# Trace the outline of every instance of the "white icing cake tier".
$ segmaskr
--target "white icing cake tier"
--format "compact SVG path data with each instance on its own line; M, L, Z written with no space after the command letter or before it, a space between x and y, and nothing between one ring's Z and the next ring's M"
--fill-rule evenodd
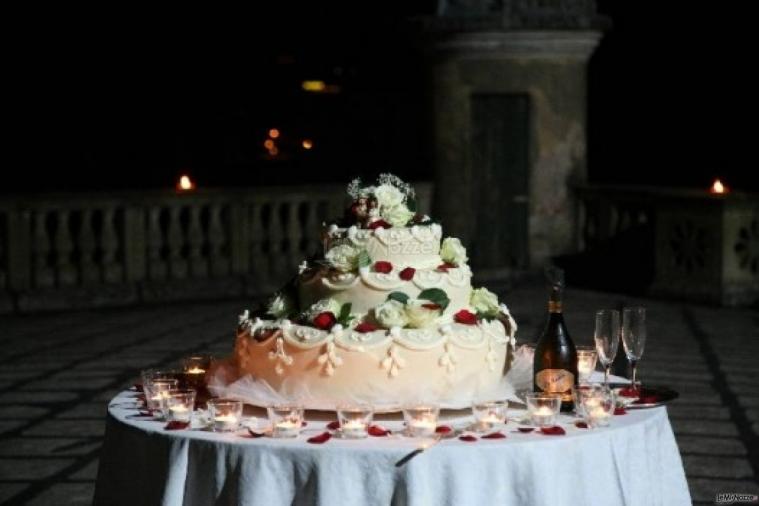
M309 279L301 279L299 286L300 304L305 308L322 299L331 298L342 304L350 302L352 306L351 311L358 314L365 314L371 309L386 301L388 294L398 290L415 299L421 291L430 288L439 288L445 291L450 301L444 314L450 315L460 310L469 308L469 302L471 291L471 270L467 265L442 271L431 269L418 269L411 280L401 280L399 274L407 265L393 265L393 270L389 273L372 272L370 268L362 268L356 273L341 273L336 271L322 270Z
M243 320L235 345L235 360L242 375L249 374L255 379L264 380L278 393L284 396L303 399L318 399L321 406L327 400L337 403L353 401L368 402L378 406L397 406L431 399L438 400L450 407L468 407L473 399L483 396L497 388L503 376L508 352L513 343L513 335L507 335L504 325L498 320L480 322L476 325L449 324L423 329L385 329L362 333L336 325L329 331L294 324L286 320L275 321ZM261 328L276 329L261 342L252 337Z
M333 225L325 232L324 251L327 251L337 244L346 242L367 251L372 261L388 261L394 265L400 265L412 267L419 269L434 268L440 265L442 261L439 255L442 230L439 224L432 224L389 229L379 228L373 230L367 229L361 229L354 226L347 228L339 228Z

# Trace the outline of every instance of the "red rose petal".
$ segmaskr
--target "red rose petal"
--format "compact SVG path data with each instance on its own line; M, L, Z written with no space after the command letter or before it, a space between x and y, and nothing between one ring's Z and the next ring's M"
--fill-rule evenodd
M189 427L190 423L189 422L175 421L171 421L167 423L167 425L163 428L166 430L183 430Z
M575 422L575 424L577 428L583 429L587 429L588 427L587 423L582 421Z
M322 330L328 330L332 328L336 322L336 316L331 312L322 312L315 317L313 321L314 326Z
M400 279L406 281L412 280L415 274L415 269L411 267L407 267L400 271L399 276Z
M477 437L476 437L472 435L461 435L463 436L459 436L459 440L466 442L473 442L477 441Z
M302 421L302 422L301 426L304 427L306 427L308 425L307 421Z
M497 432L492 433L482 436L483 439L503 439L508 437L499 431Z
M335 420L327 424L326 428L330 430L336 430L340 428L340 424L339 421Z
M440 426L437 426L435 432L441 434L445 434L449 433L453 430L450 426L444 425Z
M387 261L378 261L374 263L373 270L379 273L384 273L386 274L392 272L393 268L392 264Z
M385 221L380 219L373 222L368 225L368 228L372 230L382 227L381 228L389 229L392 228L392 225Z
M455 267L456 269L457 265L449 262L445 262L437 267L436 269L437 271L446 272L450 269Z
M372 436L379 437L388 436L391 432L383 427L378 425L371 425L368 430L368 434Z
M437 304L431 303L426 303L421 305L423 306L421 307L432 310L440 310L441 308L441 306Z
M520 432L525 433L529 433L535 430L534 427L519 427L516 429Z
M618 407L614 409L614 415L623 415L627 414L626 409L622 407Z
M619 395L623 397L626 397L635 398L639 397L641 393L639 389L637 388L630 387L626 387L619 390Z
M454 320L459 323L469 325L474 325L477 323L477 319L476 315L465 309L462 309L454 315Z
M558 426L555 426L551 427L545 427L540 429L543 434L548 435L564 435L567 433L566 432L562 427Z
M360 333L365 333L374 331L379 330L377 326L371 323L367 322L362 322L354 328L354 330Z
M248 431L249 435L254 438L260 438L265 436L265 434L263 433L256 432L252 430L249 427Z
M317 444L322 444L326 442L331 439L332 435L328 432L323 432L323 433L316 436L314 436L308 439L307 440L308 443Z

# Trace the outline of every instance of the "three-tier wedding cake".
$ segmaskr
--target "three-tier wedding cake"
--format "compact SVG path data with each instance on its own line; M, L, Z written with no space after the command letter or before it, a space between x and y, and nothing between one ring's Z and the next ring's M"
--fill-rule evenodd
M374 185L362 185L359 179L347 186L352 202L342 222L324 226L322 255L301 264L298 275L270 300L266 308L253 314L247 311L240 318L232 365L235 372L229 381L247 380L248 389L238 389L235 393L249 392L249 402L260 403L270 399L297 400L309 408L326 409L342 403L363 402L390 409L412 402L436 402L447 408L467 407L474 399L497 395L507 369L509 351L513 350L516 325L507 308L486 288L472 289L467 253L458 239L442 237L442 227L427 216L416 212L414 188L394 176L383 173Z

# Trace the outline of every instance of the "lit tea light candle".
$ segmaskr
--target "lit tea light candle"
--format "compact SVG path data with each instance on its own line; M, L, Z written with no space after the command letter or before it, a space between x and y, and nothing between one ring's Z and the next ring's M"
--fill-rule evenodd
M274 436L283 438L292 437L297 437L299 434L301 429L302 423L298 423L290 420L283 420L276 423L274 427Z
M426 437L430 436L434 434L437 426L437 422L427 419L414 419L409 423L409 427L411 435L418 437Z
M541 427L554 425L556 414L556 412L547 406L541 406L531 413L531 419L534 425L541 426Z
M191 418L192 411L188 407L184 405L174 405L169 408L169 415L172 420L183 422L190 422Z
M186 371L189 374L205 374L205 369L196 366L191 368Z
M592 374L595 369L597 361L597 352L594 348L588 347L578 347L577 352L577 357L578 379L580 384L587 384L589 381Z
M341 425L342 433L344 437L349 438L363 438L367 437L368 433L368 427L367 423L362 420L348 420Z
M214 430L220 432L224 432L235 431L239 426L239 420L236 416L231 414L225 415L214 416Z
M600 406L593 408L588 411L588 416L590 424L595 427L598 426L605 426L609 424L611 413Z

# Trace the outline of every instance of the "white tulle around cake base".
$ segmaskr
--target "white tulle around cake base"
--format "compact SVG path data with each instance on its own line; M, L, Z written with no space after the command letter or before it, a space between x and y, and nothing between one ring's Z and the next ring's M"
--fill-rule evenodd
M306 409L332 411L340 404L371 404L377 412L399 411L403 406L424 403L434 403L445 409L468 409L474 401L505 399L521 402L516 393L532 387L532 357L519 348L515 354L509 371L498 383L479 384L476 376L457 379L456 384L427 385L400 392L391 381L368 389L364 385L352 390L346 387L336 396L312 393L306 382L283 380L279 389L274 389L267 381L239 371L233 361L220 362L211 377L208 386L213 395L241 400L254 406L267 406L284 403L298 403Z

